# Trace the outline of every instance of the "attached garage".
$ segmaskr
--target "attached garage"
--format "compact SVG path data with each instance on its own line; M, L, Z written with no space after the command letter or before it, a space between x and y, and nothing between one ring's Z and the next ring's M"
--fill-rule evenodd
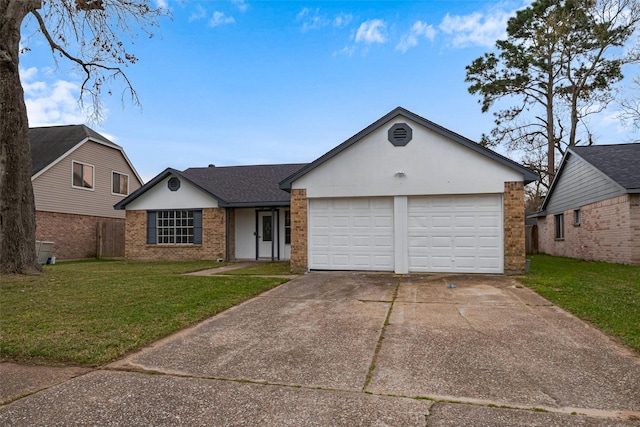
M280 188L291 192L292 269L297 271L318 270L340 270L393 271L400 274L415 272L513 273L524 271L525 265L524 228L524 185L537 179L534 172L478 144L402 108L397 108L280 183Z
M309 270L322 270L395 271L395 260L408 257L408 272L447 272L502 273L502 199L500 195L462 195L458 196L409 196L406 214L401 208L398 215L406 215L406 220L394 221L394 197L314 199L309 200Z
M460 196L434 196L410 197L408 205L408 247L410 272L460 272L483 273L502 273L503 268L502 243L502 197L498 195L462 195Z
M393 198L339 198L337 199L314 199L309 201L309 212L310 269L331 270L357 270L394 271L394 263Z

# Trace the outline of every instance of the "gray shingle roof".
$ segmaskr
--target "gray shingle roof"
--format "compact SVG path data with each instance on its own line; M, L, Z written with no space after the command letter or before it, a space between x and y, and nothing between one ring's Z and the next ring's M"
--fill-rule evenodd
M307 164L273 164L271 165L260 165L242 166L189 168L182 172L183 175L224 202L225 205L254 205L280 203L288 204L290 200L290 194L280 189L278 183L300 169Z
M67 125L65 126L39 127L29 129L29 135L31 148L32 162L32 176L36 174L56 160L79 143L87 138L119 148L122 148L98 133L84 125Z
M580 146L571 147L570 150L591 164L627 190L635 190L640 189L640 143L634 143L630 144L604 145Z

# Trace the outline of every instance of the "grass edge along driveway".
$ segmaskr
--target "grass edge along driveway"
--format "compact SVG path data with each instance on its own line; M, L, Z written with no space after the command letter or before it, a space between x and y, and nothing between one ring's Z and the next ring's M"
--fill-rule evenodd
M570 258L556 257L541 254L528 256L531 261L530 272L518 280L545 298L621 341L636 351L640 353L640 266L596 262Z
M185 276L184 273L222 266L210 261L178 262L91 261L69 262L46 266L44 273L38 276L2 276L0 282L0 360L49 365L100 366L184 328L203 320L287 281L287 278L243 276ZM252 274L289 274L289 263L276 263L280 265L265 264L264 272L254 266Z

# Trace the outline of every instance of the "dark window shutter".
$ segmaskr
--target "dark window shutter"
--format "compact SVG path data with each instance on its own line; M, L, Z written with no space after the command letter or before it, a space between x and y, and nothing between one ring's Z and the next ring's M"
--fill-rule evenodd
M157 214L155 211L147 211L147 244L157 244L157 226L156 222Z
M193 227L194 225L193 234L193 244L202 244L202 210L194 210L193 213Z

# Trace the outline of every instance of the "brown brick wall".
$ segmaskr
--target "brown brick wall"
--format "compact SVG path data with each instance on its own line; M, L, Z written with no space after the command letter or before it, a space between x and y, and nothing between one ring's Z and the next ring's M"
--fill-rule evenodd
M235 208L229 208L229 228L230 232L229 241L229 260L235 261L235 217Z
M52 212L42 211L36 211L36 240L54 242L52 254L58 260L64 260L90 258L96 257L97 251L97 247L96 232L98 223L104 221L124 221L123 219L109 218L96 216L80 215Z
M524 186L523 182L505 182L504 193L504 270L505 274L514 274L523 272L525 268L525 235L524 212Z
M125 255L128 259L145 260L211 260L224 259L226 246L225 238L226 226L225 208L210 208L203 209L202 216L202 245L147 245L147 211L126 211Z
M306 189L293 189L291 192L291 270L294 272L306 272L308 269L308 222Z
M554 215L548 215L545 219L540 218L538 222L540 252L552 255L592 260L630 264L640 264L640 197L636 195L624 195L580 207L580 225L574 225L574 210L564 211L564 239L555 240L555 220Z
M631 254L631 264L640 265L640 194L629 195L630 213L630 232Z

